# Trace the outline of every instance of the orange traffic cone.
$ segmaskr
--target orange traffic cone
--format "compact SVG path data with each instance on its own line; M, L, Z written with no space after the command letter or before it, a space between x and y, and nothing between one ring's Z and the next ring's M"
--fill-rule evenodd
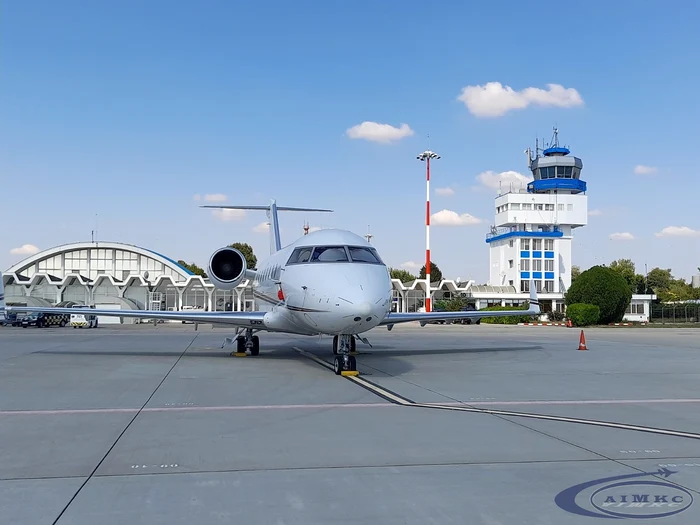
M583 330L581 330L580 339L578 350L588 350L586 346L585 338Z

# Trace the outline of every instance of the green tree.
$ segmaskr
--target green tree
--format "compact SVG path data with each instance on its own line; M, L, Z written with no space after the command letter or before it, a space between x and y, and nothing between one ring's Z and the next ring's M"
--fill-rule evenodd
M655 291L654 293L658 294L669 289L672 280L671 269L661 269L657 267L651 270L648 274L648 286Z
M630 259L619 259L610 263L610 268L616 272L622 277L623 277L634 294L637 290L637 282L634 262Z
M631 301L632 291L623 277L613 269L603 266L595 266L583 272L570 287L566 295L566 305L581 303L599 306L600 312L600 323L605 324L621 321L627 308Z
M200 267L193 263L188 263L183 260L178 260L178 264L189 270L196 275L199 275L206 279L207 276L204 270Z
M571 282L573 283L575 280L581 273L580 267L577 265L573 265L571 269Z
M430 260L430 277L432 282L437 282L441 281L443 277L441 271L437 265ZM423 265L420 271L419 276L420 279L426 279L426 265Z
M392 279L399 279L403 283L407 282L411 282L417 279L417 277L406 270L402 269L389 268L389 272Z
M243 254L246 260L247 265L248 269L255 270L257 267L257 258L254 253L252 247L247 243L242 243L238 242L229 245L229 246L238 250Z

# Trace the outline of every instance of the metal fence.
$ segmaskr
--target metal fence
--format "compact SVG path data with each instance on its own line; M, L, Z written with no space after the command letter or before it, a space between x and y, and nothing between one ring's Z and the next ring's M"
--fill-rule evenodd
M651 307L651 322L673 324L700 323L700 304L653 304Z

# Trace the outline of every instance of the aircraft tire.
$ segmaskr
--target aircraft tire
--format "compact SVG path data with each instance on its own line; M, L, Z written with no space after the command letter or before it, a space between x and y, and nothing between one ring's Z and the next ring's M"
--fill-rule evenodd
M334 360L334 373L337 375L341 375L341 373L343 369L343 361L341 356L336 356Z
M253 347L251 350L251 356L255 356L259 355L260 346L259 345L259 337L257 336L252 336Z

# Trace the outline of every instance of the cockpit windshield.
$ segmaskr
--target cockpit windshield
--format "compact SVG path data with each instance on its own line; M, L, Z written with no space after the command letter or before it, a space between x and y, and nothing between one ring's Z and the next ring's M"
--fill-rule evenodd
M383 265L383 262L374 248L358 246L313 246L309 247L300 247L295 249L286 264L322 263L345 262L373 264Z

